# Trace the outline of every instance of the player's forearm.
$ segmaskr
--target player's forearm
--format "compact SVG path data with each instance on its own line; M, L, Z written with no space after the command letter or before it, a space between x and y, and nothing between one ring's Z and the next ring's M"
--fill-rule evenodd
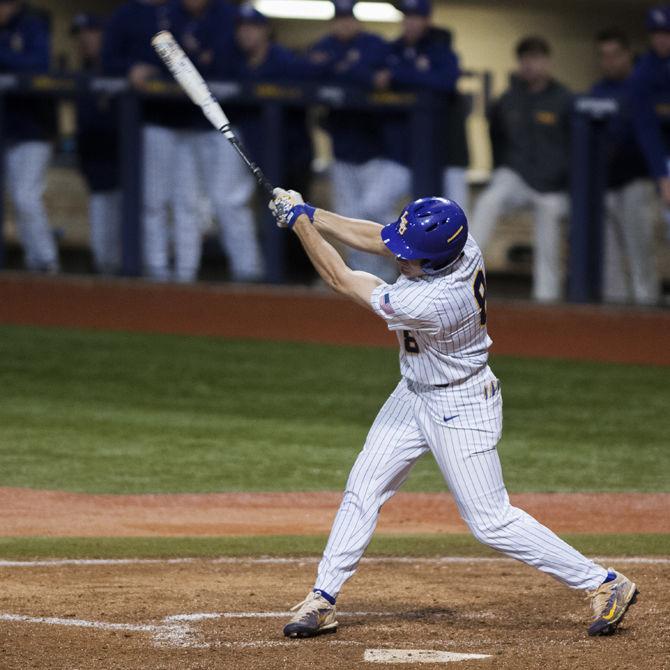
M298 237L310 260L320 276L332 289L338 292L343 292L345 274L350 271L339 254L332 245L327 242L305 215L301 215L293 226L293 231ZM316 225L316 215L314 221Z
M381 231L383 227L379 224L368 221L347 218L322 209L317 209L314 218L314 225L319 233L357 250L380 255L389 255L390 253L381 238Z

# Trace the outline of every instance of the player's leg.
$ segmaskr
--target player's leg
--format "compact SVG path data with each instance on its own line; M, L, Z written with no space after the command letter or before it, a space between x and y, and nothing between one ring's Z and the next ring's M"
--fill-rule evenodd
M95 270L102 274L116 274L121 268L121 193L117 190L92 192L89 199L90 241Z
M173 176L176 161L174 132L169 128L152 125L146 125L143 132L143 152L144 158L143 181L143 214L142 218L143 236L143 260L145 275L158 281L166 281L170 279L168 244L168 208L172 198Z
M407 167L397 162L382 158L374 158L361 167L360 177L362 188L361 209L360 218L383 224L390 223L398 217L401 205L411 191L411 172ZM397 265L392 259L362 252L352 252L351 259L354 268L370 272L390 283L397 279L398 273Z
M375 187L373 183L375 169L372 162L357 164L336 161L332 167L333 200L341 214L352 218L367 219L380 214L372 215L365 202L370 190ZM366 271L383 278L388 281L393 281L397 275L392 263L387 259L368 253L353 249L346 249L347 263L352 269Z
M467 180L467 173L466 168L458 166L446 166L443 171L443 196L459 204L468 216L470 203L469 190Z
M232 277L236 281L259 281L264 275L264 265L256 230L255 221L251 207L251 202L256 186L254 179L230 143L218 132L204 134L200 137L198 150L199 166L204 172L206 192L211 201L218 224L221 245L227 257Z
M626 302L630 297L627 281L625 260L622 252L623 246L623 239L621 215L621 190L612 190L607 192L605 199L605 213L603 243L603 279L602 294L604 301L618 303Z
M634 301L638 304L645 304L649 305L657 303L659 298L659 283L654 243L655 209L654 187L652 181L639 179L623 187L621 197L621 212L623 245L629 262L631 283Z
M470 232L482 251L485 252L500 217L513 208L522 207L530 203L531 191L519 175L510 169L505 167L494 169L490 183L479 196L475 202L470 221Z
M587 558L566 543L528 514L510 504L496 447L502 431L502 401L499 383L491 372L487 372L458 387L422 394L417 420L427 437L433 454L454 498L463 519L479 541L511 557L533 566L575 589L596 589L607 576L607 570ZM455 417L445 424L444 416Z
M403 379L382 408L369 432L365 444L350 473L344 495L331 530L328 542L319 566L313 591L295 608L297 612L284 629L284 635L291 637L309 637L325 632L333 632L337 626L335 618L335 600L343 584L353 575L374 531L381 507L400 487L407 477L412 466L420 456L427 452L425 441L413 418L412 398Z
M200 136L211 134L197 131L182 130L176 132L175 167L175 180L172 203L174 218L175 266L175 280L181 284L196 281L200 263L202 242L201 237L200 220L201 212L199 202L201 191L196 155L196 147Z
M561 297L563 289L563 262L562 258L563 240L561 232L563 219L568 214L568 199L566 194L558 192L554 193L542 193L534 192L534 229L533 276L533 296L535 300L542 302L558 301Z
M43 199L46 182L46 172L51 156L51 146L45 142L32 141L19 143L7 149L6 161L7 167L7 183L9 194L15 209L18 232L24 250L26 266L31 270L57 271L59 266L58 253L53 233L49 225Z
M342 586L354 573L375 529L379 512L383 504L395 494L404 482L417 459L428 451L425 439L413 417L413 397L403 379L380 410L369 432L363 449L360 453L349 475L342 502L335 519L323 557L319 565L315 587L336 597Z

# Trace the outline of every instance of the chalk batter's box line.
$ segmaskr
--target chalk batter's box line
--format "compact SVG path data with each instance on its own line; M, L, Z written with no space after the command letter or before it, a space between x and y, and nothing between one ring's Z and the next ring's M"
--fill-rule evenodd
M201 558L186 558L144 559L139 558L123 559L48 559L27 561L15 560L0 560L0 568L60 567L65 566L111 566L134 565L173 565L207 563L212 564L238 564L242 565L265 564L317 564L320 559L316 557L235 557ZM501 563L517 563L514 559L495 557L390 557L377 557L363 558L362 563L370 564L385 563L431 565L454 564ZM593 560L603 563L670 565L670 557L638 557L594 557Z

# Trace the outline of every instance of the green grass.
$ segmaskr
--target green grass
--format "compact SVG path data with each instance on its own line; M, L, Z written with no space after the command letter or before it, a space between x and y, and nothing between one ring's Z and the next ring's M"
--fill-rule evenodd
M241 556L320 556L326 542L326 536L246 536L242 537L191 537L169 538L164 537L130 538L69 538L35 537L0 538L0 558L7 560L24 560L40 558L69 558L73 559L96 558L163 558ZM375 536L366 552L366 556L501 556L467 535L461 534L402 535L398 536L381 534ZM616 556L670 556L670 534L636 534L606 535L570 534L563 536L569 543L587 555Z
M93 332L4 326L0 328L0 485L115 493L308 490L341 489L376 412L398 379L397 354L391 350L264 342L242 342L211 338ZM496 357L491 365L504 384L505 430L500 452L508 485L511 491L670 491L670 375L667 368L521 359ZM445 488L434 462L427 457L416 467L405 489L436 492Z

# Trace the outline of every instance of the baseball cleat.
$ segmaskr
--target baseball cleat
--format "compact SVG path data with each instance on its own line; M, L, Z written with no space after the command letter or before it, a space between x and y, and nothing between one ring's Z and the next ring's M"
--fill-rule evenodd
M292 608L296 613L283 630L284 636L292 638L305 638L312 637L322 634L335 632L339 623L335 620L336 610L335 606L331 604L317 592L311 591L303 601Z
M610 635L614 633L617 627L622 620L629 606L636 602L638 592L636 584L621 574L609 569L610 573L616 574L616 578L603 584L593 591L589 592L588 596L591 600L591 605L593 612L592 622L588 629L588 634L592 636L601 635Z

